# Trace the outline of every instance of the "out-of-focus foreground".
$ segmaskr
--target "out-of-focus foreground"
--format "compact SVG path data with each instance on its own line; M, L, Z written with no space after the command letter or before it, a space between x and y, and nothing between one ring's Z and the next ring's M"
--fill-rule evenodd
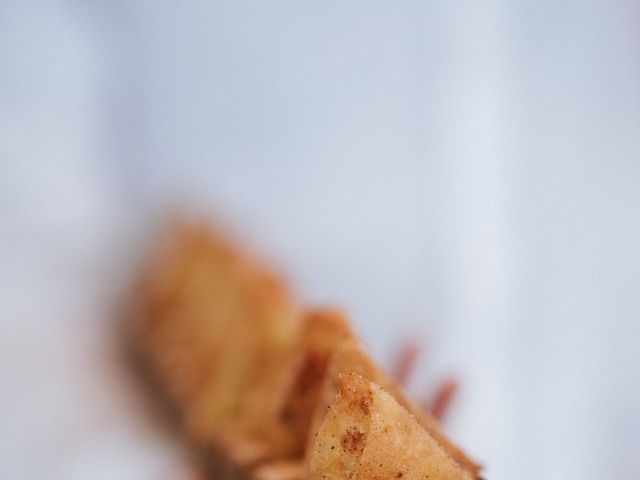
M126 368L113 333L114 312L158 215L178 205L212 212L284 271L306 301L343 305L378 361L388 364L393 344L409 335L423 336L428 355L413 387L417 394L452 373L463 383L447 425L454 438L486 464L488 478L632 478L640 473L640 321L640 250L640 134L640 11L635 1L356 2L254 4L214 2L3 2L0 6L0 265L0 409L0 478L174 478L187 455L169 437L161 435Z

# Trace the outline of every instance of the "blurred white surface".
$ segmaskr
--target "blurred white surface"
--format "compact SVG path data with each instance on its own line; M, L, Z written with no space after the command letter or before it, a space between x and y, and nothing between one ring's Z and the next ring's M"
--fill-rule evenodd
M166 478L179 468L183 453L152 429L110 339L111 300L119 292L138 238L162 209L178 201L225 217L246 240L280 264L307 300L345 305L377 357L384 362L404 332L419 332L427 338L429 362L420 372L423 384L450 372L460 375L465 385L450 424L453 436L486 464L489 478L637 478L640 474L640 297L636 291L640 281L640 11L635 1L491 2L281 2L275 5L257 2L3 2L0 8L0 209L4 223L0 240L0 389L0 478Z

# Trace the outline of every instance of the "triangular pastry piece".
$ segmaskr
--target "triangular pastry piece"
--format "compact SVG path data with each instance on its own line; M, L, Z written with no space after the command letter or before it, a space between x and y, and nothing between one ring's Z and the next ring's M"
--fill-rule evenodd
M338 393L317 433L310 455L308 480L369 480L373 479L432 480L470 480L474 477L458 465L412 415L379 386L356 374L341 375Z
M402 406L407 409L452 458L475 477L477 477L481 467L467 456L464 452L449 440L442 430L438 421L421 407L410 400L395 381L365 353L358 342L354 340L347 340L339 344L334 351L328 366L326 378L320 396L317 409L314 413L310 430L311 434L308 440L309 448L314 441L314 434L319 428L328 410L329 405L333 402L341 381L341 374L356 373L367 379L379 385L387 392Z

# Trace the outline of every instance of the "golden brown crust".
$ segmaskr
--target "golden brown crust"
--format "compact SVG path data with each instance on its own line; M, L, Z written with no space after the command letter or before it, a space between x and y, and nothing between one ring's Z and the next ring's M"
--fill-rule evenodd
M340 375L338 393L317 434L311 453L309 472L309 480L360 480L402 478L408 480L428 479L437 480L472 480L472 476L454 461L449 456L413 416L380 387L357 374Z
M366 412L359 407L363 399L372 398L372 392L369 383L354 375L352 376L341 376L337 379L338 389L335 400L329 406L318 431L314 436L314 441L309 452L309 479L337 480L350 478L351 474L357 469L365 446L368 441L367 436L371 419L371 412Z
M395 383L363 352L343 315L333 310L299 311L282 282L260 263L248 257L225 238L196 223L179 223L156 252L142 278L133 309L137 342L141 353L179 414L187 441L198 446L216 466L233 478L297 480L307 477L308 456L312 454L316 463L324 458L330 463L338 461L344 470L364 478L363 460L376 449L368 434L381 426L371 420L389 403L368 381L379 384L399 403L415 415L430 440L449 456L475 476L480 468L446 438L435 420L410 402ZM335 446L341 453L339 460L316 449L316 435L321 425L343 430ZM341 419L328 409L340 389L343 406L350 414ZM361 374L366 380L350 376L347 384L340 373ZM334 419L327 423L327 411ZM396 432L401 437L407 429Z
M317 431L328 407L333 400L339 387L340 378L341 374L356 373L379 385L397 400L396 401L414 415L418 421L456 462L473 475L477 477L481 467L474 462L460 449L451 442L443 432L437 420L427 413L424 409L412 402L392 378L365 353L357 341L349 340L337 345L327 370L327 374L316 412L314 414L311 431ZM311 443L315 440L311 436L307 442Z
M306 465L299 459L293 460L278 460L273 462L269 462L259 466L251 474L250 480L302 480L306 478Z
M277 420L277 409L301 323L300 316L282 282L260 264L243 255L227 240L198 225L181 224L158 250L141 281L136 309L136 328L140 345L153 370L181 413L186 434L190 440L204 445L215 444L241 458L259 457L264 445L279 445L286 434Z
M304 317L304 322L285 394L282 405L278 413L280 419L290 432L292 444L291 454L300 456L304 453L305 441L308 436L311 423L311 413L316 410L324 382L329 361L336 346L346 339L355 338L343 314L336 310L323 309L309 310Z

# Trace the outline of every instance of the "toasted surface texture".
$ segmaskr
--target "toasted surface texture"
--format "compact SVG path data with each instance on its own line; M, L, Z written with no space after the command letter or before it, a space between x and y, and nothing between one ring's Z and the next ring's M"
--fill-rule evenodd
M373 479L440 480L473 479L472 475L457 464L409 412L380 387L357 374L340 375L338 393L327 414L317 434L311 453L309 465L309 480L369 480Z
M318 407L314 413L308 441L310 447L315 440L313 433L318 430L330 405L334 400L342 380L342 374L356 373L368 380L380 386L387 392L403 407L415 416L417 420L454 460L464 469L470 472L473 476L477 476L480 470L480 466L474 462L461 450L451 442L443 432L438 421L408 398L397 384L382 368L378 366L362 348L358 342L353 340L347 340L340 343L335 349L332 357L327 368L327 372L318 403Z
M307 312L304 316L304 322L294 358L293 366L279 413L280 418L291 434L291 439L294 444L291 453L299 455L303 454L312 421L312 412L316 411L327 373L327 369L331 356L338 345L347 339L355 339L354 335L345 318L339 311L327 309L315 309Z
M304 463L299 459L294 460L282 460L266 463L257 467L252 473L249 480L304 480L306 477L306 472Z
M299 309L281 280L260 262L246 254L225 237L198 223L173 223L142 274L132 306L136 347L151 375L176 411L185 437L224 478L251 478L255 480L303 480L310 469L312 478L424 478L475 478L480 468L444 436L437 421L408 399L397 384L363 351L343 313L330 309Z
M137 329L141 346L163 387L179 409L188 438L199 443L219 443L239 458L254 458L258 451L278 447L286 435L278 419L277 410L300 327L300 315L281 281L258 262L239 252L231 242L200 225L183 223L174 227L161 247L156 252L142 280L137 307Z

